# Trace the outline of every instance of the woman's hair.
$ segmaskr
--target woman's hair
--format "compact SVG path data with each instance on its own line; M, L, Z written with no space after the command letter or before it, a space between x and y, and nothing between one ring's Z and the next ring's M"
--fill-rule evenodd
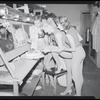
M60 24L66 28L67 29L71 28L70 27L70 23L67 17L65 16L60 16Z
M59 19L61 23L65 23L68 22L68 18L65 16L60 16Z
M0 26L0 30L1 29L6 27Z
M18 28L22 28L22 26L20 25L13 25L13 26L17 31Z

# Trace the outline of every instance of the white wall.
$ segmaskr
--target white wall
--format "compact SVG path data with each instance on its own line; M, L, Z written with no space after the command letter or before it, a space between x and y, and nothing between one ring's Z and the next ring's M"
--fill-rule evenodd
M80 30L81 28L79 27L83 27L81 25L81 12L83 11L87 11L88 9L88 8L87 4L45 4L46 6L46 8L44 8L51 12L56 14L58 16L67 16L68 17L70 22L75 25L77 25L78 28L80 33L82 34Z

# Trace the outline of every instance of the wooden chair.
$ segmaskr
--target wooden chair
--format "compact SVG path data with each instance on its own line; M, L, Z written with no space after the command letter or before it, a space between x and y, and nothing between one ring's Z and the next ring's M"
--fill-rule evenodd
M48 75L52 76L53 80L54 88L54 92L53 90L54 94L55 95L56 95L57 85L57 77L59 77L65 74L67 75L66 72L67 74L67 70L60 69L62 70L58 73L55 73L56 69L55 67L50 69L53 71L50 71L46 69L43 70L42 76L42 80L43 84L42 82L43 86L44 91L45 90L46 76L47 75Z

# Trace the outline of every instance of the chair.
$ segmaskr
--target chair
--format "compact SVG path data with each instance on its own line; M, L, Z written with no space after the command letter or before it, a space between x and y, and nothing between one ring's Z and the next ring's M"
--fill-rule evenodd
M43 89L45 90L46 76L46 74L52 76L53 77L54 91L53 90L54 94L55 96L56 94L57 87L56 89L57 85L56 87L57 83L57 77L59 77L67 73L67 70L61 69L62 70L58 73L55 73L56 70L58 70L54 67L50 69L52 70L50 71L46 69L43 69L42 78Z

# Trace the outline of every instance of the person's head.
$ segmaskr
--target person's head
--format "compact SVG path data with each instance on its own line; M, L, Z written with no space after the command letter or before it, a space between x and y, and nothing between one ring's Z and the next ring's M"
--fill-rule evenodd
M41 25L41 17L39 16L34 16L34 22L35 26L40 27Z
M6 40L7 32L7 31L5 27L1 26L0 29L0 36L1 34L0 38L4 38L4 36Z
M51 18L48 22L48 19L46 20L43 19L42 23L42 27L41 28L45 33L50 34L53 32L53 27L51 23ZM50 22L49 23L49 21L50 21Z
M46 19L44 17L42 20L42 24L44 25L48 23Z
M5 35L6 29L5 27L1 26L0 29L0 33L3 35Z
M60 17L62 16L57 16L59 17L54 18L54 20L56 24L58 29L63 30L64 30L64 29L60 23Z
M60 23L63 24L68 21L68 18L65 16L60 16L59 19Z
M41 22L41 28L40 26L41 30L44 30L42 31L46 32L45 29L48 25L47 19L44 17L42 17Z
M9 32L5 27L1 26L0 29L0 39L7 39L8 37Z
M62 16L61 18L60 16L60 23L63 27L65 29L69 29L70 25L70 23L67 17L66 16Z
M36 27L40 27L41 25L41 21L39 20L35 20L34 23Z

